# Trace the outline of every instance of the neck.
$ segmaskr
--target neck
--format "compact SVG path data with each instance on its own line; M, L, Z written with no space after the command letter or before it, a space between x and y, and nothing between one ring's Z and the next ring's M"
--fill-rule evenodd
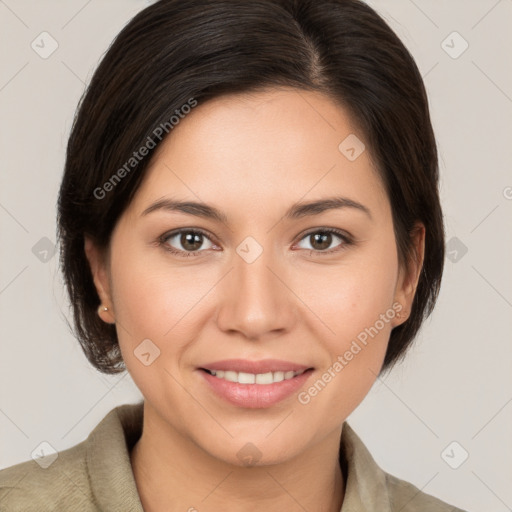
M159 512L165 510L179 510L193 512L205 512L222 510L226 512L251 512L259 510L270 512L285 510L289 511L320 510L328 512L340 512L344 494L345 484L338 458L341 430L332 433L315 446L286 462L267 466L240 467L215 458L189 439L172 429L167 423L163 424L154 416L145 402L143 433L130 454L132 467L139 495L145 512Z

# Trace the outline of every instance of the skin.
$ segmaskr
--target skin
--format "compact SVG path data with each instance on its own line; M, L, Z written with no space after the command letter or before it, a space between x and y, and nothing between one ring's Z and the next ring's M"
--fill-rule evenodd
M343 500L346 475L341 474L338 455L342 424L368 393L382 367L391 329L408 318L423 260L425 228L421 225L413 240L417 257L404 268L399 267L389 200L367 150L351 163L337 147L351 133L365 139L343 108L320 93L283 88L221 97L196 106L160 146L137 193L115 227L108 252L102 252L88 236L84 245L101 302L110 311L99 313L104 321L115 323L126 367L144 397L143 434L130 455L133 471L144 510L253 511L311 510L339 512ZM301 391L307 390L350 346L352 341L396 303L402 306L401 318L394 317L308 404L301 404L295 394L271 407L256 409L238 407L213 394L197 368L209 362L230 358L257 359L276 358L315 367ZM283 219L285 211L296 202L305 202L341 195L367 206L372 218L356 208L333 209L296 219ZM154 202L168 196L184 200L201 201L215 206L227 216L226 222L161 209L141 215ZM175 236L160 244L161 235L179 228L200 228L210 235L199 239L195 256L182 257L165 250L165 246L194 253ZM148 337L161 352L149 366L143 365L133 352ZM250 235L264 250L250 265L235 250ZM351 234L354 244L347 244L335 234L323 246L310 235L329 227ZM255 466L247 467L236 455L249 442L262 454Z

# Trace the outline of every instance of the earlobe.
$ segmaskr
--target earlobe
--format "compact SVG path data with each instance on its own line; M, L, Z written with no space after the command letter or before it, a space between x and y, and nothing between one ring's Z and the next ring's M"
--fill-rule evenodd
M109 323L111 324L115 323L115 321L113 317L113 314L109 313L109 308L100 304L97 311L98 315L105 323Z
M113 310L108 272L106 262L105 251L100 248L90 236L84 235L84 249L89 265L95 287L100 300L100 304L98 308L98 315L105 323L115 323L113 315Z

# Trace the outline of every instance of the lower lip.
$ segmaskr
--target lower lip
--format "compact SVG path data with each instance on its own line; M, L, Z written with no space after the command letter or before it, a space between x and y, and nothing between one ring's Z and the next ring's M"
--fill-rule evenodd
M313 371L310 369L299 375L290 379L275 383L269 384L242 384L228 381L214 376L203 370L199 370L203 377L217 395L223 398L234 405L247 408L264 408L269 407L285 399L300 389Z

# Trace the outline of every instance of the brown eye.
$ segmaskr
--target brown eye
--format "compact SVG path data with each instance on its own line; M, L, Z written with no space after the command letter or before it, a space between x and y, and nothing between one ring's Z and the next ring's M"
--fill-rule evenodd
M331 233L325 233L316 233L312 235L309 235L312 247L318 250L323 250L328 249L332 242L333 237Z
M206 234L200 231L194 230L181 230L173 233L167 234L161 237L161 243L169 250L174 253L183 253L183 255L190 255L193 253L198 253L206 249L212 248L213 244Z
M203 242L203 235L196 233L181 233L179 236L179 240L183 248L188 251L195 251L200 249Z
M328 253L340 250L351 244L351 242L348 236L334 229L319 229L319 230L308 233L302 238L301 242L305 241L309 243L309 247L305 246L301 247L299 242L299 247L317 252L326 252ZM332 248L333 243L335 243L337 238L342 243L339 243Z

